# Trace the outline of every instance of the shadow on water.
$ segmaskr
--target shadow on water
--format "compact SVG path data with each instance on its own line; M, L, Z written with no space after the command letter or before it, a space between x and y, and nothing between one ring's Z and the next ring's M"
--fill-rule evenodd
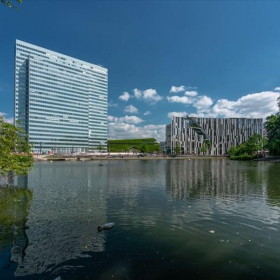
M33 194L32 191L26 188L10 186L1 186L0 189L0 256L2 253L4 257L0 257L1 262L0 274L7 277L12 275L15 269L17 264L24 261L26 248L28 247L28 238L26 232L27 227L26 225L28 217L29 209ZM24 184L26 182L19 182L19 185ZM9 180L11 184L16 182Z

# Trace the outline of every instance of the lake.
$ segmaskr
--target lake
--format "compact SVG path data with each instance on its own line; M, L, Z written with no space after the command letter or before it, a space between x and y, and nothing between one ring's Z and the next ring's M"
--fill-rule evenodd
M52 162L35 163L34 168L27 177L19 177L16 182L25 192L19 194L15 191L0 194L0 201L3 225L0 230L0 279L54 279L58 277L62 279L238 279L280 279L280 164L261 162L242 162L222 160L191 159L193 160L122 160L102 161L103 167L97 161L81 162ZM111 230L98 232L96 228L106 222L115 222L116 226Z

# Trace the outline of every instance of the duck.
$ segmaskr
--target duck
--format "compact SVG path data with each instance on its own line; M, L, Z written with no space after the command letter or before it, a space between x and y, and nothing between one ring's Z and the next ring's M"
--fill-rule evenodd
M99 226L97 227L97 231L100 232L104 230L108 230L112 229L115 225L115 222L109 222L111 223L106 223L101 226Z

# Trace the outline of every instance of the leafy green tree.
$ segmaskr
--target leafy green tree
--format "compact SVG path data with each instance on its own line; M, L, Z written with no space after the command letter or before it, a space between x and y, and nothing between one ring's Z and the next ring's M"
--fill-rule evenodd
M255 133L245 142L242 144L236 147L232 147L229 152L230 156L245 156L243 155L253 156L257 154L258 152L263 151L263 149L266 144L266 142L264 138L259 134Z
M176 156L181 153L181 148L179 144L177 142L174 150Z
M200 150L204 155L208 150L209 150L211 146L211 142L207 139L205 139Z
M140 149L141 153L146 153L147 152L147 148L146 144L143 144Z
M3 4L8 7L17 9L18 11L19 9L20 8L12 3L15 3L16 2L21 4L22 2L22 0L13 0L15 1L9 0L0 0L2 4Z
M271 155L280 156L280 112L276 113L278 114L272 115L266 118L265 128L267 131L268 142L267 145L269 152ZM278 98L278 104L280 110L280 98Z
M0 115L0 175L4 176L11 172L15 172L16 175L26 174L32 169L33 165L33 157L30 146L28 142L27 137L24 133L22 129L17 126L4 122L4 118Z
M97 149L101 154L102 151L106 151L106 146L102 145L101 141L100 144L96 147L96 151Z
M160 151L160 146L159 145L155 145L153 151L154 152L159 153Z
M207 148L205 144L202 144L200 151L203 155L204 154L207 152Z

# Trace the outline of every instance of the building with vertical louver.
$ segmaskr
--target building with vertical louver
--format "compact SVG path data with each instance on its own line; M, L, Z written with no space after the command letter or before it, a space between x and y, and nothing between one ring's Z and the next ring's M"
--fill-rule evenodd
M15 49L15 121L20 121L20 124L29 137L29 141L32 146L34 151L40 152L49 151L68 153L69 152L86 152L101 145L107 147L107 101L108 97L107 84L108 83L107 76L108 72L106 68L86 62L21 41L16 40Z
M245 118L198 118L186 116L187 117L173 117L171 123L166 127L166 131L171 131L166 134L166 143L169 143L171 153L174 153L176 147L180 147L181 153L184 154L195 154L197 155L202 153L201 149L205 140L210 141L210 147L205 154L212 155L225 155L229 150L232 147L238 146L246 141L255 133L262 135L263 127L263 119Z

